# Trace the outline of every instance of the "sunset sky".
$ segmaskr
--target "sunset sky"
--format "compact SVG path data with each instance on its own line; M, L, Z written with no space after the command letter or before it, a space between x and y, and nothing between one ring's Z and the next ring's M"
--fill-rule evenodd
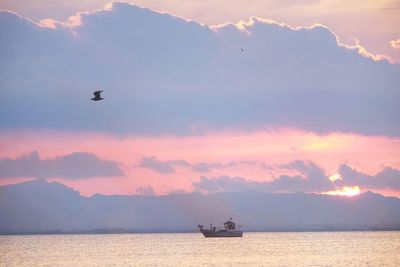
M210 192L256 190L268 192L302 192L353 195L368 190L400 198L400 15L400 1L333 1L329 0L279 1L155 1L123 1L130 3L85 0L81 1L0 1L0 98L0 186L40 178L63 183L88 196L98 193L156 195L178 192ZM95 89L103 90L104 101L94 102L90 100Z

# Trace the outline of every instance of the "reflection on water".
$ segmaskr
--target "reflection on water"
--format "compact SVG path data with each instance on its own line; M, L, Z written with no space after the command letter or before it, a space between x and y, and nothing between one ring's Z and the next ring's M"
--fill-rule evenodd
M22 236L0 236L0 266L11 266L117 266L400 266L400 232L303 232L301 233L245 233L244 238L226 238L206 239L200 233L176 234L127 234L105 235L54 235Z

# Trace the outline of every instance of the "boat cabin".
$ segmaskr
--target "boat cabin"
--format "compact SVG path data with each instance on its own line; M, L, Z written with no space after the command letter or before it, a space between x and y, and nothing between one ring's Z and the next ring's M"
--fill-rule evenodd
M224 226L225 230L236 230L236 225L232 220L232 219L231 217L229 221L228 219L228 221L224 223Z

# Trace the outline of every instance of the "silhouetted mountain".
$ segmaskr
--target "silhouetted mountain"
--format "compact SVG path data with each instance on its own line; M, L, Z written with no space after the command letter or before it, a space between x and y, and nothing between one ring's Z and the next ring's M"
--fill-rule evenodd
M274 194L259 192L250 192L220 193L209 195L204 195L196 193L188 194L173 194L165 196L106 196L97 194L91 197L83 197L77 192L57 182L49 183L44 180L37 180L28 182L0 187L0 233L42 232L65 232L78 231L120 232L125 230L134 231L187 231L196 230L196 224L201 223L207 225L212 221L217 226L232 214L239 224L243 224L244 230L275 230L279 231L290 230L353 230L376 229L400 229L400 199L392 197L386 197L370 192L352 198L335 196L298 193L290 194Z

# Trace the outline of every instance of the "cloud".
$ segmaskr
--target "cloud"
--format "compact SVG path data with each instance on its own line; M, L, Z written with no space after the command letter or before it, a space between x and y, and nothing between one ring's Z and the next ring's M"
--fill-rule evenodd
M272 192L326 192L334 189L335 187L325 174L323 169L322 169L312 162L297 160L280 166L280 168L299 171L301 175L295 175L291 176L287 175L281 175L277 178L275 180L262 182L249 180L241 177L222 176L215 178L200 177L200 181L191 183L195 189L196 189L208 192L231 191L243 191L250 190Z
M274 166L269 166L264 163L256 161L244 161L230 162L225 164L219 163L191 163L184 160L179 160L161 161L154 157L144 157L139 166L147 168L163 174L176 173L176 167L190 168L194 173L207 173L217 169L222 169L242 165L257 166L264 170L280 169L283 174L271 181L264 182L248 180L245 178L237 176L234 177L225 175L211 178L202 176L198 182L192 182L192 186L196 189L209 192L230 191L257 190L272 192L319 192L319 193L337 190L346 187L352 187L357 186L364 190L377 190L386 189L396 191L400 191L400 171L390 167L386 167L381 171L373 176L358 171L345 164L341 164L338 171L339 175L333 181L330 176L326 174L325 170L312 161L304 160L295 160L291 162ZM293 171L298 174L292 175L285 174L285 170Z
M203 192L212 193L227 191L231 192L246 191L282 192L323 192L334 189L333 185L326 183L330 186L319 187L306 178L301 176L295 176L281 175L280 177L270 182L263 182L248 180L242 177L219 176L215 178L201 177L198 182L193 182L192 185L195 190L199 190Z
M175 169L173 167L171 163L159 161L156 157L145 157L141 160L140 165L140 167L148 168L160 173L165 174L175 173Z
M295 127L320 133L335 132L354 132L366 135L379 135L400 136L399 105L400 66L361 55L358 47L348 47L338 43L336 35L326 27L317 25L311 27L294 29L287 26L255 17L239 25L229 24L212 28L173 16L122 3L114 3L110 8L75 15L76 24L52 23L53 28L45 28L10 12L0 12L0 88L0 114L0 128L5 129L21 129L32 128L158 135L173 134L184 135L193 133L194 129L236 129L251 130L272 127ZM93 104L89 99L95 87L104 90L105 101Z
M318 166L313 162L296 160L287 164L279 166L280 168L299 171L299 175L281 175L277 178L271 181L259 181L249 180L242 177L221 176L217 177L201 177L199 181L191 182L194 189L209 193L225 191L248 191L281 192L308 192L321 193L337 191L346 187L351 188L356 186L363 190L385 190L400 191L400 171L390 167L386 167L380 172L373 176L354 170L344 163L339 166L340 179L331 181L323 169Z
M255 184L258 190L262 189L264 183L254 182L250 182L245 179L240 177L219 176L221 177L214 178L200 177L200 181L191 183L195 189L207 192L208 193L214 193L222 191L242 191L251 190Z
M386 189L396 191L400 191L400 171L396 169L390 167L386 167L378 173L374 175L369 175L365 173L356 170L345 164L341 164L339 168L339 173L342 179L341 179L336 182L338 185L355 186L359 186L362 188L367 188L372 190L377 189Z
M152 186L149 185L147 186L138 187L136 190L136 193L140 195L147 196L154 196L156 195Z
M223 164L218 162L205 163L207 162L202 162L193 164L188 163L188 166L195 172L200 173L204 173L209 172L215 169L219 169L232 166L236 166L242 163L238 162L231 162L227 164Z
M212 165L205 163L199 163L192 166L193 171L198 172L208 172L211 170L209 169L213 167L216 165Z
M185 160L176 160L162 161L153 156L149 157L143 157L139 165L141 167L147 168L163 174L176 173L176 167L188 168L197 173L206 173L211 171L215 169L219 169L232 167L242 165L254 166L258 166L265 170L269 170L272 168L264 163L257 161L235 161L229 162L224 164L219 162L207 162L191 163Z
M184 160L179 160L161 161L156 158L158 157L143 157L139 165L141 167L147 168L163 174L175 173L175 167L180 167L189 168L196 172L208 172L214 168L219 168L223 166L222 164L218 163L200 163L192 164Z
M400 49L400 37L399 39L390 41L390 44L393 49Z
M78 152L63 156L58 156L52 159L41 159L37 151L35 151L27 155L24 155L15 159L5 158L0 159L0 178L28 177L43 178L48 178L55 177L69 179L83 179L95 177L103 177L122 176L124 175L116 162L103 160L99 159L96 155L90 153Z
M310 161L295 160L286 164L279 165L280 168L299 171L300 173L313 176L315 174L318 176L324 175L324 170L318 166L314 163Z
M294 161L279 167L298 171L303 177L292 177L284 175L275 180L271 182L271 186L277 188L292 188L291 191L296 190L303 192L322 192L331 190L333 186L331 182L323 169L316 164L310 161L295 160Z

